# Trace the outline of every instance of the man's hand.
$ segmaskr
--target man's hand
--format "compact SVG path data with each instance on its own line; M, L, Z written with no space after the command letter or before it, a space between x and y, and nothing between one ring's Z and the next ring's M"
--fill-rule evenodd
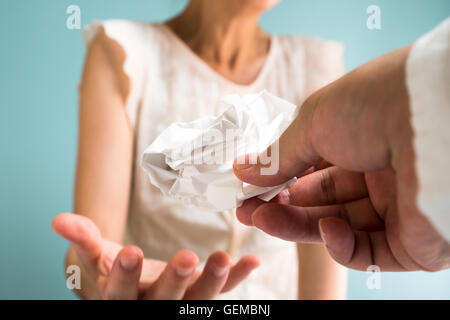
M169 262L148 259L144 259L142 251L138 247L132 246L123 247L116 243L102 238L99 229L90 219L80 215L63 213L54 218L52 225L53 230L58 234L71 242L76 253L81 270L84 274L83 280L90 283L81 283L91 288L85 298L102 299L201 299L212 299L220 293L231 290L246 278L259 263L258 258L250 255L242 258L237 264L232 267L229 255L223 252L217 252L211 255L202 271L197 270L198 258L192 251L182 250L175 254Z
M245 224L255 226L274 236L293 241L304 242L325 242L332 257L341 264L354 269L364 270L371 265L378 265L382 271L439 270L450 267L450 245L436 230L416 206L417 181L414 163L413 132L410 123L408 94L405 82L405 64L410 48L406 47L379 58L359 68L312 95L303 105L297 118L279 139L279 169L276 175L260 175L262 164L250 165L240 159L234 163L235 175L243 181L260 186L278 185L297 175L299 179L293 187L281 193L268 204L256 198L248 200L237 211L238 219Z

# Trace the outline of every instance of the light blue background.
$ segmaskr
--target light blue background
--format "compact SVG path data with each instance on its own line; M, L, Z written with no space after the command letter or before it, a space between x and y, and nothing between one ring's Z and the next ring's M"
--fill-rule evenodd
M82 26L95 19L122 18L149 21L162 21L181 9L186 4L183 0L3 0L0 3L0 98L0 155L0 298L55 299L70 299L75 296L65 287L63 260L68 244L52 233L50 226L52 218L61 211L72 211L72 190L76 149L77 125L77 88L83 61L84 50L80 30L66 30L66 9L71 3L81 6ZM285 0L262 18L262 26L273 33L313 35L343 41L346 45L346 65L349 70L381 54L409 43L450 15L450 0L415 1L411 0L321 0L309 1ZM368 274L352 271L349 277L349 299L436 298L450 299L450 271L432 274L420 272L405 274L382 274L382 290L368 290L365 284ZM371 4L380 5L382 12L382 31L371 31L366 28L366 8Z

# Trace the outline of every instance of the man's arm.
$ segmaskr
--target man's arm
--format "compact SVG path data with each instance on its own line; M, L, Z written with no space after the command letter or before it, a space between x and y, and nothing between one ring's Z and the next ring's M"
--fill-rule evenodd
M251 221L259 228L273 235L288 240L307 242L325 242L330 253L336 261L351 268L364 270L370 265L378 265L382 271L439 270L450 267L450 244L418 207L417 196L422 184L416 169L416 151L414 147L414 129L411 120L410 98L406 77L406 67L411 47L405 47L378 58L356 69L338 80L314 93L303 105L296 119L280 138L278 150L271 148L271 152L279 152L280 163L277 174L269 176L261 175L261 165L238 165L242 160L236 162L234 167L237 177L246 182L261 186L277 185L296 175L303 175L288 193L269 203L263 203L255 199L248 200L237 212L241 221ZM437 131L431 126L428 131L432 139L443 141L450 135L449 126L439 126L444 132ZM330 162L331 166L316 172L306 171L322 161ZM420 90L439 94L431 84L425 84ZM421 156L437 158L441 156L441 149ZM439 106L428 105L427 108L448 108L450 102L445 100L444 104ZM441 173L441 178L450 183L449 176ZM449 39L444 37L443 42L448 47ZM450 224L438 228L450 229Z

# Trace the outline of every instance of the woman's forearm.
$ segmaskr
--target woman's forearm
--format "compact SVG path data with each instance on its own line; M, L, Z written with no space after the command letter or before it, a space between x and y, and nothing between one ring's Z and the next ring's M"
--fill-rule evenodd
M304 300L318 300L345 299L347 286L347 270L332 259L323 244L297 244L299 261L299 275L298 298Z

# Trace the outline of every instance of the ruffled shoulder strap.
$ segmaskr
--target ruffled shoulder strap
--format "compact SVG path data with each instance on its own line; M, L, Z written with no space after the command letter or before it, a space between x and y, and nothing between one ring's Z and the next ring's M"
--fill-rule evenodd
M344 46L340 43L333 41L329 41L318 38L312 38L292 35L278 37L283 52L284 58L290 68L289 72L290 86L294 85L297 89L298 100L302 100L318 89L333 81L342 75L344 71L343 56Z
M345 69L343 60L344 48L344 44L334 41L325 40L318 38L305 38L305 55L307 70L307 81L309 94L313 92L335 80L343 75Z
M126 110L131 124L135 126L136 119L139 105L141 101L145 84L145 79L148 68L148 62L152 59L149 57L150 51L147 44L151 43L151 25L138 22L123 20L106 20L104 21L95 21L86 27L85 26L83 34L86 47L90 44L102 28L107 36L109 38L117 42L123 49L126 56L123 68L124 73L127 75L130 81L130 90L129 95L126 100Z

